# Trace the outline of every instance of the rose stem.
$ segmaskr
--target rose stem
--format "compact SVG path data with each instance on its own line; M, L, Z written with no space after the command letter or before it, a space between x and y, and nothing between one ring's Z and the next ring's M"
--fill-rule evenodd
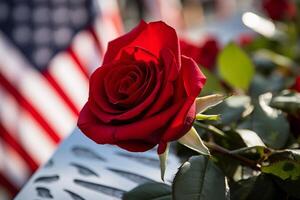
M215 143L209 142L207 142L203 141L206 146L211 150L223 155L230 157L239 161L244 164L244 165L249 167L253 169L253 170L257 170L259 171L261 170L259 166L253 161L249 159L242 156L236 154L232 154L229 150L222 147Z
M228 149L224 148L213 142L207 142L203 141L206 146L211 150L223 155L230 157L239 161L245 165L255 170L259 170L260 172L260 167L253 161L242 156L236 154L232 154ZM219 129L211 125L208 125L195 121L194 124L201 128L202 128L218 136L225 137L226 137L225 133Z
M211 125L207 125L199 122L198 121L194 121L194 124L201 128L202 128L218 136L222 137L226 137L225 133L219 129Z

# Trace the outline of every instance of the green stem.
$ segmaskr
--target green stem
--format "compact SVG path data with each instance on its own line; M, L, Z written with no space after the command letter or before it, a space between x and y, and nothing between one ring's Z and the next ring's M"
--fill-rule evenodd
M249 159L242 156L236 154L232 154L229 150L222 147L217 144L211 142L207 142L203 141L206 146L212 151L214 151L218 153L232 158L239 161L244 165L249 167L253 169L253 170L257 170L260 171L260 167L257 164L257 163Z
M219 129L211 125L208 125L198 122L199 121L195 121L194 124L199 127L204 129L218 136L222 137L226 137L225 133Z

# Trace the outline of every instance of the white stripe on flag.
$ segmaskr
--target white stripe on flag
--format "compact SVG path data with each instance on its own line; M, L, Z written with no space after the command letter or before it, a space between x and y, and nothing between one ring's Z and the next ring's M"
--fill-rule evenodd
M48 160L54 150L56 146L53 142L46 137L46 133L41 129L39 127L26 111L23 110L13 97L12 97L0 87L0 99L1 97L0 106L0 122L8 132L14 136L17 140L20 145L40 164L41 164Z
M55 57L50 63L49 72L52 76L59 84L63 89L65 92L71 99L79 110L83 107L84 103L87 101L88 93L88 79L80 72L76 66L76 64L68 54L69 53L61 53Z
M100 49L98 49L94 39L88 31L83 31L78 34L74 38L72 43L72 47L74 51L83 65L87 67L88 71L91 72L95 69L100 66L101 62L101 58Z
M95 23L95 29L97 34L101 41L102 51L103 52L105 52L107 48L108 42L115 38L119 35L114 25L113 20L112 22L109 18L101 17L103 18L98 18ZM105 26L105 31L103 30L104 28Z
M99 38L100 38L103 52L105 52L107 47L108 42L116 38L121 34L123 33L123 29L121 21L120 13L117 1L107 1L97 0L100 10L100 16L97 18L94 26Z
M0 169L1 173L7 177L13 184L19 187L21 187L25 182L30 174L29 168L28 168L26 164L23 160L10 146L5 144L4 142L0 140L0 161L1 159L0 165Z
M43 77L40 73L29 67L29 65L20 54L16 49L6 43L0 35L0 72L16 87L26 99L28 101L36 108L46 121L50 124L57 134L63 137L70 133L74 127L76 118L70 110L65 107L62 101L46 80ZM12 55L15 59L10 59Z
M20 85L20 89L23 94L38 110L42 115L50 124L62 138L63 138L71 132L75 125L76 117L69 111L49 85L39 74L33 73L28 73L23 76L22 84Z

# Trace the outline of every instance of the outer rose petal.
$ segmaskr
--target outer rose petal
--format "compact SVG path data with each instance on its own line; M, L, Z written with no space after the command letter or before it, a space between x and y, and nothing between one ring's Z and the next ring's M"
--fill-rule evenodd
M83 133L94 141L100 144L115 144L122 145L126 146L126 143L137 141L143 141L143 145L148 144L145 146L154 146L159 143L160 137L160 129L165 129L166 125L170 120L170 116L174 116L178 111L183 103L182 101L175 104L169 108L162 112L156 115L149 118L128 124L122 125L111 125L105 124L97 119L89 109L87 103L82 110L79 117L78 126L83 132ZM136 147L135 151L139 151L140 148Z
M198 63L201 58L201 49L200 47L190 43L184 40L180 40L180 44L181 54L192 58Z
M130 32L121 37L109 42L107 51L104 57L103 64L109 63L110 62L118 57L121 50L129 46L136 47L140 47L145 49L149 51L155 55L155 56L159 57L161 49L167 48L171 50L175 56L176 62L180 65L181 61L180 60L180 55L179 44L178 40L177 35L174 29L163 22L159 21L160 22L153 22L148 24L142 21L137 27Z
M92 113L89 108L87 104L85 104L80 113L77 125L81 129L84 134L94 141L101 144L113 144L114 142L113 134L110 134L111 130L111 126L106 126L99 121ZM99 132L99 126L101 126L101 130Z
M105 64L111 62L117 56L121 49L127 46L134 41L136 37L138 37L147 26L147 23L143 21L141 21L139 25L126 34L116 39L109 42L107 50L104 56L103 64Z
M191 97L195 99L198 96L206 81L206 77L205 76L201 71L198 66L193 59L190 58L185 56L181 56L182 58L182 65L181 72L183 76L183 78L185 89L187 93L188 97Z
M151 149L155 146L157 145L155 144L147 143L142 140L132 140L130 141L126 141L117 143L118 146L129 151L134 152L143 152Z
M166 132L163 136L159 145L158 151L159 155L165 151L166 143L170 141L178 139L184 135L191 127L195 117L195 99L199 94L205 83L206 79L202 72L200 70L195 61L188 57L182 56L182 73L184 84L185 89L187 94L187 98L180 110L176 115L175 119L172 121L171 125L167 128Z

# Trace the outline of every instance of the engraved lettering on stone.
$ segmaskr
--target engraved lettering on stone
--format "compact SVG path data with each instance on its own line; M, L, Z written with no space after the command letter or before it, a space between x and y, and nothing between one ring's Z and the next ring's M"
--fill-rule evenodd
M117 154L123 157L125 157L135 161L146 165L149 166L149 165L156 168L159 166L159 160L154 158L143 156L137 155L133 155L121 152L117 152Z
M117 169L109 168L107 169L111 171L112 171L123 177L128 179L136 183L141 184L148 182L153 182L153 180L143 176L136 174L130 172Z
M95 159L103 161L106 161L106 159L100 156L93 151L85 147L79 146L75 146L72 148L72 152L76 155L75 156L87 158L91 159Z
M42 187L38 187L36 188L37 194L39 197L53 199L53 197L49 189Z
M59 176L57 175L54 175L50 176L43 176L39 177L34 180L35 183L40 182L45 182L49 183L54 182L59 180Z
M122 197L125 191L123 190L122 190L108 186L95 183L81 180L75 178L74 183L86 188L89 189L99 192L100 192L107 195L115 197L120 198Z
M65 189L63 190L70 195L73 200L86 200L84 198L77 194L69 190Z
M75 167L81 175L90 176L95 176L99 177L99 175L95 172L90 169L89 168L79 164L73 163L70 164L70 165Z

